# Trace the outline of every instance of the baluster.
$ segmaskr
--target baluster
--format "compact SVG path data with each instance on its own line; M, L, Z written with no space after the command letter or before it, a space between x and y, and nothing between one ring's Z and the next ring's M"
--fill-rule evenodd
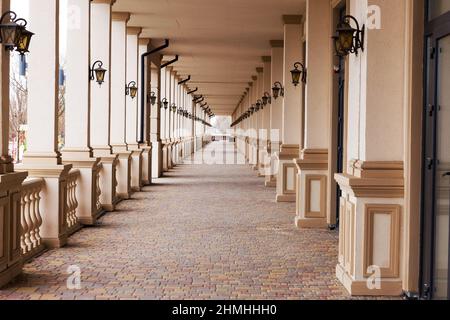
M27 251L26 248L25 237L25 233L27 228L25 218L25 207L26 205L25 200L26 190L24 190L22 191L21 200L21 233L20 240L21 244L22 252L24 255Z
M34 212L37 219L35 226L35 236L37 240L37 246L41 246L42 240L40 234L40 228L42 224L42 218L40 212L40 204L41 198L40 193L42 186L43 185L39 185L39 186L35 191L35 199L36 199L34 204L35 208Z
M37 219L35 210L36 210L35 206L36 200L36 192L38 192L38 188L32 188L30 194L30 198L31 202L30 205L30 218L31 222L30 235L30 239L32 243L32 248L35 249L38 247L38 242L36 236L36 231Z
M25 198L26 206L24 217L26 224L26 229L24 229L25 243L27 248L27 252L30 252L32 249L32 242L30 236L30 232L32 227L32 223L30 215L32 201L31 198L31 188L26 194Z

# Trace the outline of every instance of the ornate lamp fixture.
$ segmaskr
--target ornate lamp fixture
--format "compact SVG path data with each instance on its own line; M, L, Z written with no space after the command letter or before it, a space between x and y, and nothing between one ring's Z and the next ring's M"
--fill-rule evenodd
M167 99L168 98L163 98L162 102L161 100L162 105L161 103L161 108L164 108L166 111L168 108L169 103Z
M90 71L90 79L91 81L96 80L97 82L100 86L104 83L105 77L107 70L103 68L103 62L99 60L98 60L94 62Z
M171 108L172 112L174 112L175 113L177 109L177 107L175 103L172 103Z
M152 106L154 106L156 103L156 98L157 100L156 93L152 91L152 92L149 93L148 99Z
M266 106L267 104L271 104L271 97L269 93L267 92L265 92L263 97L262 98L263 105Z
M273 94L273 98L276 100L279 96L284 97L284 88L281 82L277 81L276 83L275 81L273 88L272 87Z
M259 110L263 110L264 108L264 104L261 99L258 99L256 105L256 106L258 109Z
M342 19L337 26L336 34L333 38L335 46L336 55L342 57L346 56L351 53L358 55L359 49L364 50L365 25L363 25L361 29L358 22L356 18L350 15L345 15ZM351 25L351 21L355 22L356 27L354 29Z
M6 47L4 48L11 51L15 49L22 55L28 52L29 47L33 33L27 30L26 31L27 21L21 18L17 19L17 14L12 11L7 11L1 16L0 21L0 42ZM3 21L8 17L9 21Z
M292 81L294 85L294 86L298 86L301 80L304 83L306 83L307 76L307 72L305 66L301 62L297 62L294 64L294 68L292 71L291 69ZM301 69L298 68L301 67Z
M126 87L126 95L129 95L133 100L136 96L138 91L138 89L137 85L135 81L131 81Z

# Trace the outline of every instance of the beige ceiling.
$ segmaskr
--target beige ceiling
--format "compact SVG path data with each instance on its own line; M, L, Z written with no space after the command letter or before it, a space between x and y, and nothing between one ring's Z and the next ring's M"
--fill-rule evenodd
M164 55L179 55L179 61L172 66L183 77L191 74L192 80L188 83L191 88L198 87L215 113L219 115L231 114L234 110L252 77L256 72L256 67L262 66L261 56L270 55L270 47L269 40L283 39L283 28L282 15L305 14L305 0L117 0L113 7L113 11L124 11L132 13L129 25L144 28L141 37L154 39L154 44L159 45L158 39L170 39L170 47L163 52Z

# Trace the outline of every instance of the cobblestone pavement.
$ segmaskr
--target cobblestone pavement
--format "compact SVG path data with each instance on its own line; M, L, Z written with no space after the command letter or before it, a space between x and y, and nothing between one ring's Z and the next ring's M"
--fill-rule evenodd
M0 291L0 299L346 299L350 298L344 289L335 278L334 272L337 258L338 233L325 230L297 230L294 225L295 205L291 203L275 203L275 189L264 188L262 179L246 165L194 165L182 164L141 192L133 195L133 199L120 203L116 212L109 213L102 217L96 227L84 228L70 238L67 246L60 249L47 251L26 265L23 273L11 284ZM81 273L81 290L69 290L66 285L68 266L79 266Z

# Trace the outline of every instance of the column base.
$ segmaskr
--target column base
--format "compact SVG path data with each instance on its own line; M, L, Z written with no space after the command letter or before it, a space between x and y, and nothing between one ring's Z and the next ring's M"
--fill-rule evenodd
M8 266L6 270L0 271L0 288L4 286L10 282L19 275L22 271L23 265L22 261L20 261L11 266Z
M140 192L143 185L142 182L142 156L143 150L139 149L140 150L132 150L131 159L131 190L135 192Z
M277 185L276 187L277 191L276 202L296 202L296 181L297 169L293 161L299 154L299 145L282 145L281 152L275 154L278 165L277 178Z
M152 144L152 152L151 163L152 169L151 173L152 175L152 179L156 179L161 177L162 175L162 145L161 141L153 141Z
M268 181L266 179L265 183L265 187L272 188L276 188L277 182L276 183L276 178L272 176L272 179Z
M296 216L295 220L295 224L297 228L308 229L328 229L329 227L326 218L303 218Z
M296 206L296 226L300 228L328 228L327 217L327 207L328 202L327 197L328 167L328 149L306 149L301 151L301 159L294 159L293 162L297 168Z
M403 293L402 286L402 282L398 280L391 281L385 280L381 280L379 283L379 289L375 288L370 289L367 281L357 281L353 279L346 273L344 268L339 264L336 267L336 276L349 293L353 296L401 296Z
M402 233L407 232L402 225L404 214L404 189L403 162L366 162L351 160L347 174L336 174L335 179L342 191L342 196L340 200L340 227L338 265L336 272L338 278L352 295L402 295L402 281L404 277L402 265L410 262L403 260L408 258L401 254L405 249L402 239Z

